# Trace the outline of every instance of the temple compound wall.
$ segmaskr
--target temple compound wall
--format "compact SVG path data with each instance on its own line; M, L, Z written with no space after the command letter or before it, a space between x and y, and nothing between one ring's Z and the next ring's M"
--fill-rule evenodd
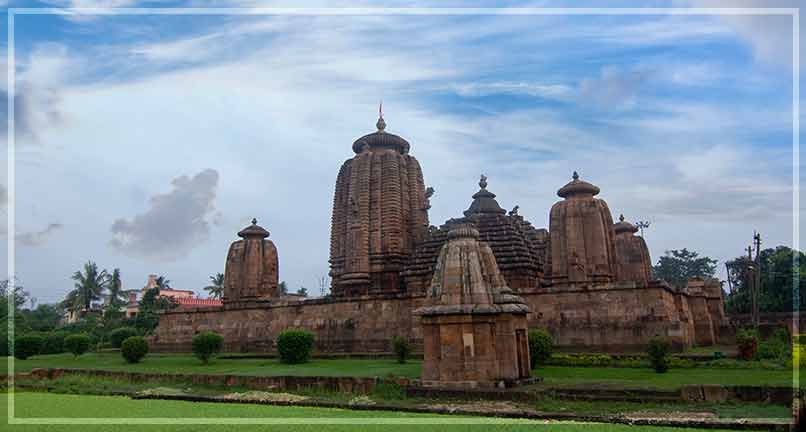
M416 352L422 352L422 331L413 311L427 303L423 294L414 296L379 295L345 299L334 298L280 301L252 301L226 305L220 308L201 308L165 312L161 318L152 345L156 351L189 352L192 337L201 331L214 330L225 337L225 352L273 352L275 338L283 329L302 328L312 331L316 337L316 349L322 352L391 352L391 338L398 335L409 338ZM545 328L551 333L558 348L565 350L619 352L644 350L648 339L656 335L668 336L677 349L693 346L695 320L687 313L690 295L675 292L666 284L640 289L615 286L579 292L519 294L529 308L527 319L529 328ZM723 335L730 337L729 327L722 326ZM678 314L678 304L685 305L685 310Z
M419 162L409 154L410 144L404 139L386 131L386 122L380 117L376 131L353 142L354 156L343 163L336 182L331 223L330 259L331 295L320 299L305 299L281 293L278 287L278 251L257 222L239 232L227 255L223 307L164 312L152 341L153 350L189 351L191 339L199 331L212 330L224 335L225 351L273 352L276 335L287 328L303 328L314 332L319 352L389 352L393 336L407 336L418 351L423 350L423 324L462 327L458 322L479 317L418 319L413 312L427 306L439 284L440 254L458 227L469 227L488 260L493 258L496 277L502 281L490 291L511 292L529 311L513 320L549 330L558 348L582 351L643 351L649 339L656 335L668 336L676 349L726 342L731 336L731 326L725 314L719 281L693 279L687 287L672 287L664 281L652 280L650 255L644 238L636 234L638 229L621 216L615 224L607 203L597 196L601 188L584 180L574 171L571 180L556 192L561 199L551 206L548 229L536 227L518 213L518 205L506 212L498 203L483 174L468 209L439 226L428 225L428 211L434 190L425 186ZM496 321L486 316L486 325Z

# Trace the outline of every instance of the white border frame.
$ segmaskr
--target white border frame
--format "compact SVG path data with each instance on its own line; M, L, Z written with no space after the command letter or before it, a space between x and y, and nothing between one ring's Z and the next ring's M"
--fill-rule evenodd
M8 188L7 241L9 293L8 312L8 338L13 341L14 329L15 247L15 123L14 112L15 84L14 15L260 15L329 16L422 15L437 16L464 15L480 16L497 15L698 15L744 15L791 16L793 25L792 104L793 125L792 146L793 155L792 174L793 233L792 249L800 251L799 240L799 127L799 8L571 8L280 8L188 8L11 8L7 9L8 27L7 67L8 89L7 107L8 127ZM8 424L102 424L107 425L222 424L348 424L355 425L408 424L533 424L534 420L475 417L452 417L448 416L396 418L165 418L19 418L14 416L14 356L8 356ZM793 298L797 300L799 293L799 254L793 254ZM794 333L798 334L799 318L799 304L793 302L794 322ZM793 361L793 388L799 388L799 369Z

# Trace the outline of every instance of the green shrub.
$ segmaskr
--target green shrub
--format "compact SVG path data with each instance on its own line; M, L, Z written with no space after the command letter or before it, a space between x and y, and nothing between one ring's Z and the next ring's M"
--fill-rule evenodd
M85 353L89 350L91 342L90 336L83 333L66 336L64 340L64 346L66 350L72 354L77 357Z
M758 347L758 333L752 329L741 329L736 332L736 339L738 355L738 358L744 360L751 360L755 358Z
M209 360L220 352L223 346L223 337L215 332L209 331L204 331L194 336L192 340L192 350L195 356L205 364L209 363Z
M131 336L123 341L121 344L121 354L128 363L137 363L149 352L149 347L145 338L140 336Z
M64 340L67 336L67 333L63 331L53 331L45 336L43 345L41 351L42 354L57 354L65 352Z
M26 334L16 338L14 344L14 355L16 358L24 360L32 356L39 354L45 339L37 334Z
M545 364L551 357L553 346L553 342L550 334L545 329L534 329L528 331L528 341L530 357L531 367L533 369L540 365Z
M409 342L405 337L399 336L395 336L392 340L392 347L397 359L398 363L404 364L411 352L411 348Z
M289 329L282 332L278 335L277 342L277 348L281 361L292 364L299 363L303 363L308 361L313 347L314 337L312 333L304 330Z
M123 341L128 338L133 336L137 336L138 334L137 330L132 327L121 327L116 329L109 333L109 342L113 348L120 348Z
M671 346L670 342L667 338L659 336L654 336L649 342L647 353L649 357L652 368L658 373L665 373L669 367L669 360L668 356Z

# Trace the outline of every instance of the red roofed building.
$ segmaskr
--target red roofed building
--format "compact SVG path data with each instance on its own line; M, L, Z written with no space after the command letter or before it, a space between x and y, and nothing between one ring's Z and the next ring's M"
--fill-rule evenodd
M196 297L195 292L190 290L181 290L169 288L164 288L159 291L159 297L170 297L182 308L219 307L223 305L221 299L214 299L210 298L206 299ZM157 275L151 274L148 278L147 284L139 292L135 291L129 292L129 301L126 308L126 317L135 317L139 311L139 301L147 291L158 287L157 280Z

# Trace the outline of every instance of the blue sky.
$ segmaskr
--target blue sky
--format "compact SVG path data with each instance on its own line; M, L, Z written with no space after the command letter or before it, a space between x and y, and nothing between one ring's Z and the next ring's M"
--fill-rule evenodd
M166 274L176 287L200 291L210 274L223 271L225 253L236 232L256 216L279 248L281 279L318 294L318 279L327 273L330 211L335 177L355 138L373 130L382 98L389 131L406 137L423 168L426 184L436 188L429 220L437 225L467 209L482 172L504 208L520 207L520 213L538 227L548 227L548 211L573 170L599 186L615 217L653 222L646 235L654 261L666 250L687 247L723 261L741 254L756 229L762 232L767 246L792 243L792 110L791 19L787 17L671 16L73 16L27 15L15 19L17 162L16 166L17 276L39 301L58 301L71 286L69 275L89 259L108 269L120 267L126 289L141 288L149 273ZM52 0L23 6L178 6L179 2ZM619 3L623 6L714 6L710 1ZM184 5L250 8L277 3L221 1ZM800 6L797 1L765 2L744 0L735 6ZM567 6L561 2L509 3L513 6ZM390 6L424 5L401 1Z

